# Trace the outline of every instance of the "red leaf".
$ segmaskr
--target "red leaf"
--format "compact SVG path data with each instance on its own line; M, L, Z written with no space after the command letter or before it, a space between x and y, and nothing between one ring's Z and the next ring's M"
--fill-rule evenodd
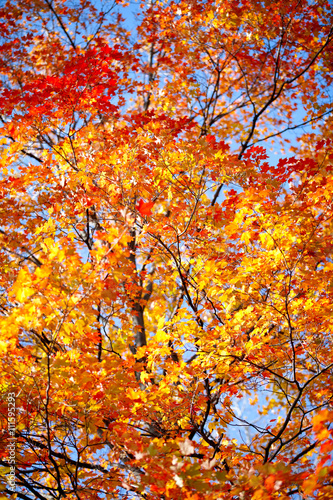
M142 216L148 216L152 215L152 207L154 206L154 202L144 202L141 198L136 208Z

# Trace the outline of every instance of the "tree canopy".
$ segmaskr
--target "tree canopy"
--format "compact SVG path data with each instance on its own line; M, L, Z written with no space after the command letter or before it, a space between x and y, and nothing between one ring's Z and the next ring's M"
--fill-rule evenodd
M333 3L322 0L150 0L145 4L80 0L14 0L0 3L0 72L0 332L1 370L0 499L77 499L214 500L332 499L333 495L333 299L333 153L332 149L333 71ZM276 162L269 148L280 153ZM9 458L15 447L15 462Z

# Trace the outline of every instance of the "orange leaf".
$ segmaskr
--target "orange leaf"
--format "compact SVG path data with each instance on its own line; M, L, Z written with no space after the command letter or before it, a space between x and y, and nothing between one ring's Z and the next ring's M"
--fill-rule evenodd
M148 216L152 215L152 207L154 206L154 202L144 202L141 198L136 208L142 216Z

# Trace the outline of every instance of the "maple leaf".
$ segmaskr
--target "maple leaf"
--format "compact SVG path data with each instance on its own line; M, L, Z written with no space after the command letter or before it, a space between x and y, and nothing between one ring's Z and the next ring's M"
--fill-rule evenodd
M152 209L154 205L154 202L145 202L141 199L140 199L136 207L139 212L141 215L142 216L148 216L152 215Z

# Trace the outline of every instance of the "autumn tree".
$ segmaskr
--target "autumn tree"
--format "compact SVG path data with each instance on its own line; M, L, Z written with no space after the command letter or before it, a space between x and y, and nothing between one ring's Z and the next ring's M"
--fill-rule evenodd
M332 435L333 339L333 191L332 112L333 11L330 1L189 0L155 1L140 5L69 0L16 0L1 3L0 203L1 492L2 498L37 499L249 499L331 499L333 495ZM300 141L292 140L293 153L275 162L266 150L288 150L292 132ZM15 448L15 481L11 476L11 450Z

